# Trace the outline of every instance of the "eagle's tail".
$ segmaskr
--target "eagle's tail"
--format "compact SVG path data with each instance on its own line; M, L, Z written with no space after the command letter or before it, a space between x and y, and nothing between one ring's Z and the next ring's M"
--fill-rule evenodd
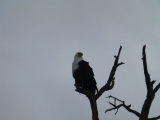
M96 85L96 95L98 93L98 89Z

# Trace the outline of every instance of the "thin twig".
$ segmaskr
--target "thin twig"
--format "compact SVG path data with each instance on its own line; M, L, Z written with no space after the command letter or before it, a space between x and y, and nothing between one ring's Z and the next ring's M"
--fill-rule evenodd
M118 105L112 104L114 103L109 102L109 104L113 106L113 108L107 109L105 112L105 113L109 111L117 109L116 113L115 114L117 113L119 108L122 107L126 108L125 109L139 117L140 117L140 113L130 108L132 106L130 105L126 105L125 102L117 98L110 95L111 96L106 97L108 98L112 98L117 100L122 103Z

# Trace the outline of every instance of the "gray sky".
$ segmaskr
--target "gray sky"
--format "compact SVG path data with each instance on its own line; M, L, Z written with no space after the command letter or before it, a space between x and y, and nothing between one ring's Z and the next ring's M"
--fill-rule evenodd
M114 57L118 52L120 44L123 48L120 58L120 62L126 63L119 67L116 73L116 78L115 87L110 91L104 93L98 101L99 118L102 120L108 119L113 120L127 119L134 120L138 119L136 116L121 108L116 116L114 115L115 111L104 113L105 110L111 107L107 102L108 101L105 97L111 94L121 99L126 101L126 104L132 104L132 108L140 112L143 103L146 97L146 89L142 63L142 48L145 43L147 46L146 50L147 54L148 68L152 79L157 80L156 84L160 83L159 64L160 58L159 54L160 48L160 22L160 15L159 0L150 1L138 0L131 1L127 0L120 0L109 1L99 0L100 1L92 0L85 1L83 0L59 0L55 1L47 0L0 0L0 14L1 18L0 23L0 94L0 119L3 120L85 120L91 120L91 113L89 101L85 96L75 92L74 81L72 77L71 66L74 55L78 50L84 53L84 59L89 62L94 71L99 90L104 85L107 80L114 61ZM149 116L154 117L160 114L159 102L160 100L160 90L154 99Z

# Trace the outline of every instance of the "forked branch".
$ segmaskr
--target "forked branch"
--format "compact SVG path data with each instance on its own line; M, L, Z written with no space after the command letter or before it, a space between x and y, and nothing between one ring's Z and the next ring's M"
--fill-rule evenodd
M152 80L151 82L150 74L149 76L147 65L146 53L145 51L146 45L144 45L142 51L142 57L144 72L145 79L147 90L147 96L142 107L141 113L139 113L136 111L130 108L132 106L130 105L125 105L125 102L118 99L114 97L111 96L111 95L107 98L112 98L116 101L118 101L122 103L118 105L114 104L116 103L115 101L113 105L113 103L109 102L109 104L113 106L113 108L108 109L104 112L106 112L117 109L117 110L116 114L117 113L119 108L122 107L123 107L130 112L134 114L138 117L139 117L139 120L155 120L160 119L160 115L156 117L150 118L148 118L148 113L149 115L150 108L155 96L155 93L159 90L160 86L160 82L155 88L153 88L153 84L157 81L156 80Z
M142 57L144 72L145 79L147 90L147 95L146 100L145 100L141 111L141 115L139 119L140 120L147 120L148 118L149 113L151 105L154 99L155 95L155 94L158 90L160 87L160 82L153 90L153 85L156 81L155 80L151 81L150 74L149 76L147 65L146 53L145 51L146 45L144 45L142 51Z
M105 113L109 111L117 109L115 110L117 110L115 114L117 114L119 108L122 107L123 107L130 112L134 114L138 117L140 116L140 113L130 108L132 106L130 105L126 105L125 102L117 98L110 95L111 96L105 97L108 98L113 98L114 100L114 104L110 102L108 103L113 106L113 108L107 109L105 112ZM116 101L120 102L122 104L117 105L116 106Z
M110 75L107 82L99 91L96 95L96 99L97 99L106 91L110 90L114 87L114 83L115 77L114 78L115 74L115 73L117 69L117 67L125 63L122 63L124 62L118 63L118 62L122 47L121 45L118 52L118 55L113 57L115 57L115 59L114 64L110 73Z
M114 103L109 102L110 105L114 107L111 108L106 110L105 113L109 111L116 110L117 110L115 114L117 114L118 111L120 107L124 107L127 111L132 113L136 115L136 116L140 118L141 114L135 110L134 110L129 107L131 107L131 103L130 105L126 105L125 102L117 98L110 95L111 96L105 97L108 98L113 98L114 99ZM160 119L160 114L159 116L151 118L145 119L148 120L156 120ZM119 105L116 105L116 102L115 101L121 102L120 103Z

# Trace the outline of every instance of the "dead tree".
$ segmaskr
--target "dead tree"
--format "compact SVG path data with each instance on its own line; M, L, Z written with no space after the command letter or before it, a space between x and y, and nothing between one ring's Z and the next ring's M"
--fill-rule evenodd
M150 75L149 75L147 66L146 53L145 51L146 45L144 45L142 51L142 58L144 71L145 79L147 90L147 95L141 110L141 113L138 112L130 108L132 106L130 105L126 105L124 101L118 99L118 98L111 96L111 95L106 98L112 98L114 99L114 103L109 102L110 105L114 107L113 108L107 109L105 112L105 113L109 111L117 109L115 110L117 110L115 114L117 113L119 108L122 107L123 107L130 112L134 114L138 117L139 117L139 120L155 120L160 119L160 115L156 117L150 118L148 118L149 113L151 105L154 99L156 93L160 87L160 83L154 88L153 89L153 85L156 81L155 80L151 80ZM116 106L116 101L118 101L122 104L117 105Z
M110 90L114 87L115 73L117 69L120 65L124 64L123 62L119 63L118 62L120 54L122 47L120 46L117 57L116 55L114 56L115 58L114 64L111 71L108 79L106 84L100 89L99 90L97 94L96 95L92 94L89 90L85 90L82 88L76 89L76 91L85 95L87 95L85 96L89 99L91 107L92 113L92 120L99 120L98 114L97 103L98 102L96 102L101 95L106 91Z

